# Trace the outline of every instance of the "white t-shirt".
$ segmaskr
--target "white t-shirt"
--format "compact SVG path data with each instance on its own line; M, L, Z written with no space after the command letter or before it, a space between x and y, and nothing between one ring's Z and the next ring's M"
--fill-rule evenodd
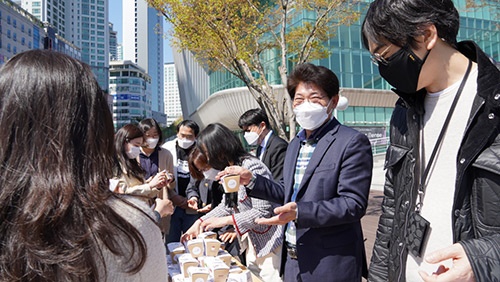
M477 89L477 67L470 72L465 86L454 111L446 132L428 175L421 215L430 222L430 230L427 242L422 257L426 254L449 246L453 244L452 225L452 208L455 190L456 168L456 159L470 113L471 108ZM424 102L425 113L424 118L423 140L424 145L422 154L425 165L430 157L461 82L461 80L442 91L435 93L428 93ZM419 257L409 254L406 267L406 278L407 282L423 281L417 271L422 270L430 274L437 270L439 265L429 264ZM449 268L452 262L449 260L443 263Z

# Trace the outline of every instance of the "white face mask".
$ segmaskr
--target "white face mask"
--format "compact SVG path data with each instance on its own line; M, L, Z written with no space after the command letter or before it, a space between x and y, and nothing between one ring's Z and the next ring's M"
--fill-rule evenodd
M244 133L244 137L247 143L251 146L256 145L259 137L259 134L255 132L249 131Z
M215 178L220 171L213 168L211 168L203 172L203 174L205 178L206 179L214 181L216 180Z
M188 149L190 147L194 144L194 140L186 139L177 139L177 143L179 146L180 147L184 149Z
M131 145L130 144L130 149L126 153L129 159L134 159L138 157L141 151L139 147Z
M301 127L307 130L313 130L319 128L325 121L328 117L327 108L330 103L331 99L326 107L325 107L320 104L316 103L312 103L306 100L301 104L293 109L297 121Z
M159 138L148 138L146 139L147 147L150 149L154 149L158 143L159 142Z

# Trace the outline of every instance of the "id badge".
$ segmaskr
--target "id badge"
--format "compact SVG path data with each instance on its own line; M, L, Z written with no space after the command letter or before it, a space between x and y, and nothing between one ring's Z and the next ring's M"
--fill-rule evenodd
M416 257L421 257L424 247L425 243L427 239L430 228L430 223L422 216L416 212L411 212L408 222L408 230L409 232L406 238L406 244L408 251Z

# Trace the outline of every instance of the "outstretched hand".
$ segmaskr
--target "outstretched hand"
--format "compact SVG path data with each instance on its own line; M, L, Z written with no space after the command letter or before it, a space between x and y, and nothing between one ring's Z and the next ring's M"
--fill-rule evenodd
M258 224L273 225L282 225L287 223L297 218L297 204L294 202L290 202L280 207L278 207L274 209L274 213L278 215L269 218L258 218L254 221Z
M188 201L187 199L187 204L189 208L196 210L198 209L198 199L195 197L191 197Z
M203 232L202 231L200 226L202 222L200 221L202 220L197 220L181 237L180 241L183 242L185 242L193 239L197 237L199 233Z
M233 224L233 220L231 216L226 216L222 217L215 217L206 219L202 222L200 226L203 231L207 231Z
M474 274L467 256L462 245L457 243L446 248L435 251L425 257L425 259L428 263L437 264L449 259L452 259L453 263L451 268L440 265L436 271L430 275L423 271L419 271L420 275L425 282L440 281L461 281L470 282L475 281Z

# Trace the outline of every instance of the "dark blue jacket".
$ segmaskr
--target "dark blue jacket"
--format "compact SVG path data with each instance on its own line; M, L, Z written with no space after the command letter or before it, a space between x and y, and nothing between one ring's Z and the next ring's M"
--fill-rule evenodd
M317 144L314 152L304 174L296 199L298 211L298 217L296 221L297 231L297 252L300 277L301 281L361 281L363 267L366 263L362 230L360 220L366 211L371 180L373 163L370 143L367 137L355 130L340 124L336 119L333 119L319 129L316 136ZM290 202L293 191L295 167L300 148L300 141L297 136L289 144L286 154L283 173L283 180L279 183L257 176L250 196L266 199L282 204ZM294 281L299 279L289 277L285 277L286 281Z

